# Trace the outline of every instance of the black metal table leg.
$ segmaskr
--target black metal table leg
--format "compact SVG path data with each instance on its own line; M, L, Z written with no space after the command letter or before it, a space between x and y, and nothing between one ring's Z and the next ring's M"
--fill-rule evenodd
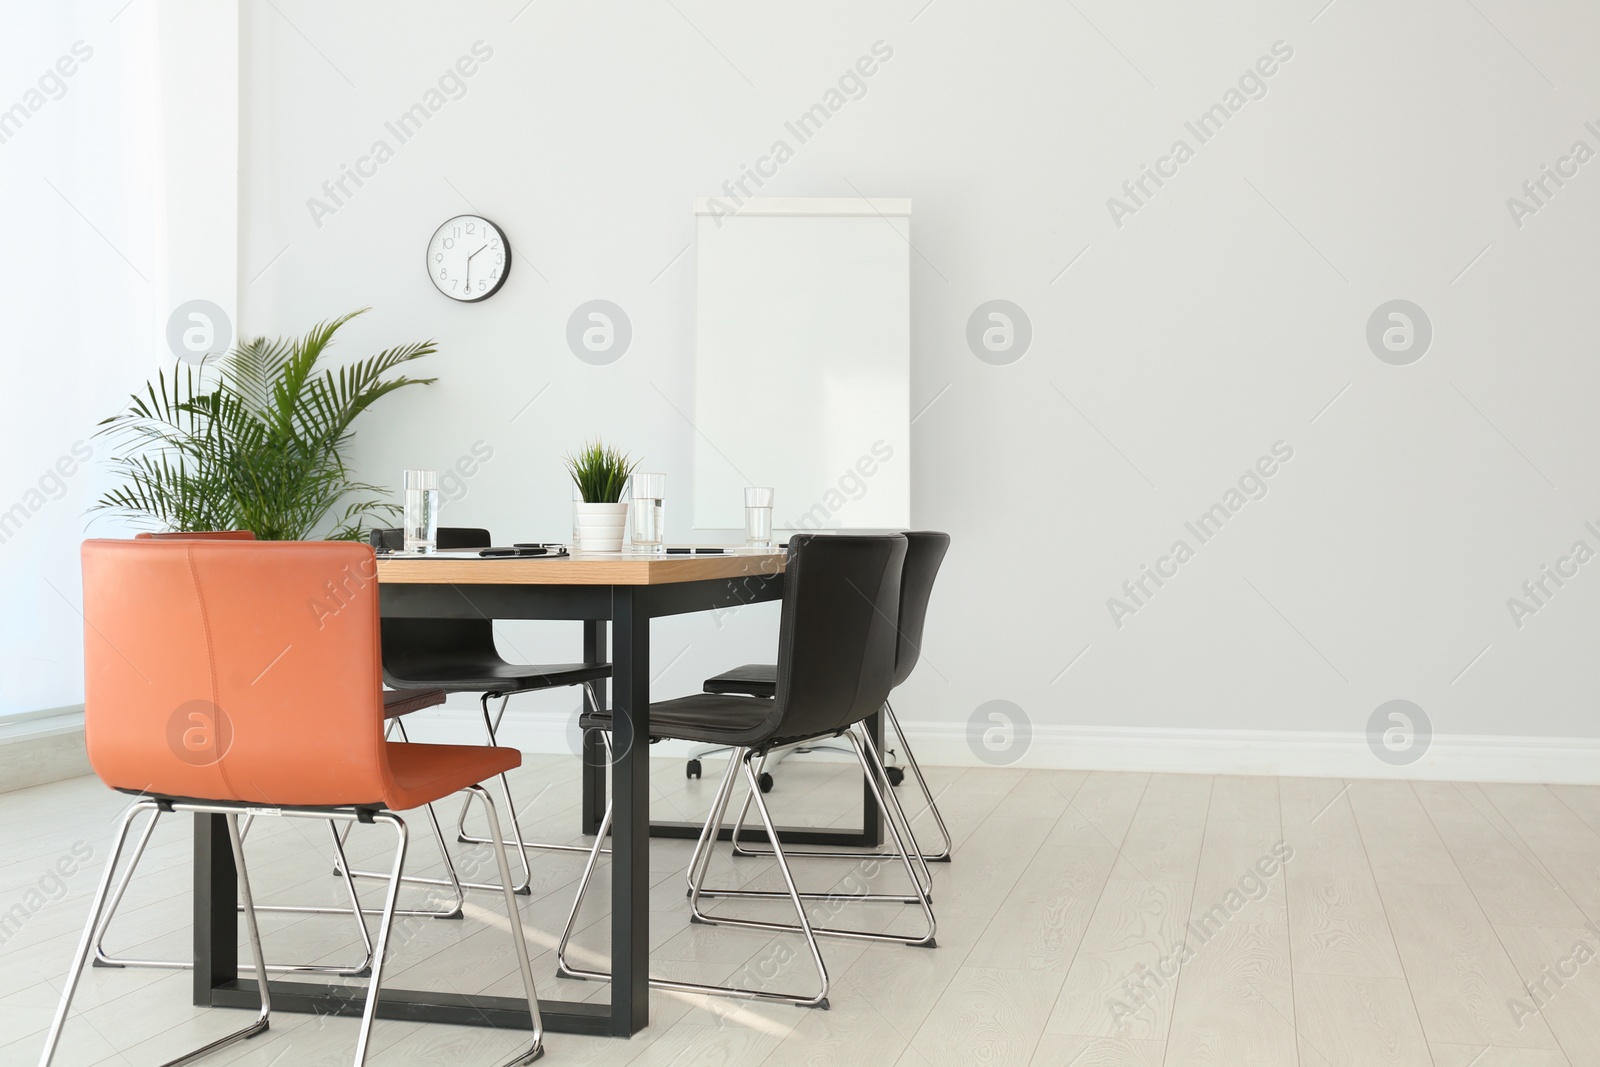
M871 786L863 776L863 838L862 845L875 847L882 843L883 835L883 823L882 814ZM884 750L884 717L880 710L866 720L866 725L875 746L881 755Z
M613 734L617 760L611 776L616 807L613 829L612 980L610 1003L541 1000L541 1013L548 1032L628 1036L647 1026L649 1003L649 803L647 713L649 698L649 624L650 618L779 599L782 576L766 575L756 580L710 580L654 586L471 585L383 583L380 606L385 617L557 619L583 621L585 660L604 659L609 615L611 619ZM224 817L196 815L194 853L194 995L196 1004L253 1009L260 1007L256 981L237 975L237 879ZM375 1009L378 1018L519 1029L532 1027L525 1000L513 997L384 987ZM360 1015L365 995L360 986L287 981L271 982L273 1010L347 1016ZM597 742L585 761L583 811L585 830L595 830L607 799L604 751ZM877 844L879 832L875 810L863 833L797 828L795 840L823 843ZM685 826L686 836L697 835L701 825Z
M648 773L649 757L648 727L650 619L641 594L632 587L614 587L612 596L613 652L613 789L611 942L612 946L611 1019L612 1034L628 1036L647 1025L649 997L648 877L650 826Z
M219 984L236 980L238 976L237 875L225 816L196 813L194 819L193 866L193 997L195 1005L208 1007L212 1002L212 988Z
M582 741L582 778L581 833L592 834L597 833L606 803L607 785L604 746L601 738L593 732L584 733ZM606 646L606 622L602 620L586 620L584 624L583 661L587 663L602 662L608 658ZM584 710L592 712L603 710L595 706L588 687L583 687Z

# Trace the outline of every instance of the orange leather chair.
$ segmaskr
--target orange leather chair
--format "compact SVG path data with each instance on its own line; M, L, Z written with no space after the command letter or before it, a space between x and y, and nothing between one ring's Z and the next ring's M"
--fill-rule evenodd
M85 635L85 728L90 765L107 786L139 797L123 816L39 1063L50 1064L107 901L114 873L136 814L157 810L225 815L261 1000L260 1015L250 1025L190 1055L204 1054L266 1030L271 997L238 827L240 814L385 823L395 831L396 847L377 934L354 1063L365 1063L406 852L407 823L397 814L466 790L484 801L533 1032L532 1046L512 1062L529 1063L542 1054L542 1023L504 842L490 795L477 784L520 765L521 753L507 748L389 743L385 741L375 556L369 546L338 542L263 542L234 538L87 542L82 547Z
M135 535L135 540L257 540L254 532L247 530L226 530L222 531L158 532L142 532Z
M189 960L140 959L113 955L104 947L108 931L131 882L133 873L144 854L162 813L159 809L152 812L140 833L120 881L116 885L95 939L93 964L98 967L174 969L190 969L194 964ZM358 915L362 906L344 855L344 841L330 820L335 874L343 878L350 904L348 908L296 905L255 904L255 911ZM354 964L267 964L268 972L324 973L355 977L368 976L373 947L364 921L356 920L366 955ZM444 690L384 690L385 718L393 719L427 707L443 704L447 698ZM255 541L255 534L248 530L145 532L135 534L135 540ZM398 910L396 915L461 918L464 898L441 832L435 830L439 846L444 855L457 892L453 902L438 910ZM246 838L253 821L248 815L240 823L241 841ZM375 909L366 909L365 914L378 914ZM430 809L430 821L437 823Z

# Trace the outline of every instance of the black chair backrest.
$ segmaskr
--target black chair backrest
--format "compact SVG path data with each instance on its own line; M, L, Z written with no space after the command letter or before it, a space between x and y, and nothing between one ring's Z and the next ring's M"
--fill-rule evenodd
M899 636L893 685L897 688L910 676L919 659L928 604L935 579L951 542L950 534L933 531L909 531L904 534L908 542L902 578L899 618L897 623Z
M479 528L438 527L436 531L436 548L440 550L457 550L488 547L492 544L488 530ZM402 528L375 528L369 531L369 543L377 552L402 551L404 547L404 533Z
M390 686L400 688L430 676L432 664L486 663L501 659L494 643L493 624L489 619L382 618L380 622L384 679ZM436 532L436 547L442 551L489 547L492 543L488 529L439 527ZM371 529L368 540L376 550L399 551L403 549L403 530L399 528Z
M813 736L839 731L876 713L888 697L894 676L901 578L907 546L904 535L836 535L794 534L789 541L779 639L776 696L767 736L778 738Z

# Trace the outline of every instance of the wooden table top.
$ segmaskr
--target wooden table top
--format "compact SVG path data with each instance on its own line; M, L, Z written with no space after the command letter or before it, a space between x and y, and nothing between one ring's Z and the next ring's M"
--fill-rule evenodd
M730 553L722 555L663 555L651 556L611 553L579 554L559 558L481 558L387 559L380 557L377 566L379 583L487 585L657 585L695 581L783 574L787 553L775 551L768 553Z

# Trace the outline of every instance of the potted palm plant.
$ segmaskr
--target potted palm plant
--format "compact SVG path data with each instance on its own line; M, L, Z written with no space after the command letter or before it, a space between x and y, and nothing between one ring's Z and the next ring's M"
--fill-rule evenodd
M400 346L332 370L318 367L337 331L360 311L318 325L302 338L244 340L233 351L202 366L160 375L119 414L103 421L98 432L120 446L110 465L123 484L104 495L94 507L132 518L136 523L177 532L235 529L251 530L262 540L359 539L363 526L399 512L382 487L354 479L344 457L355 419L390 391L435 381L391 374L394 368L437 351L431 341Z
M578 549L585 551L621 551L628 506L621 498L629 476L637 461L597 441L586 445L575 455L567 456L563 459L582 500L574 505L577 515Z

